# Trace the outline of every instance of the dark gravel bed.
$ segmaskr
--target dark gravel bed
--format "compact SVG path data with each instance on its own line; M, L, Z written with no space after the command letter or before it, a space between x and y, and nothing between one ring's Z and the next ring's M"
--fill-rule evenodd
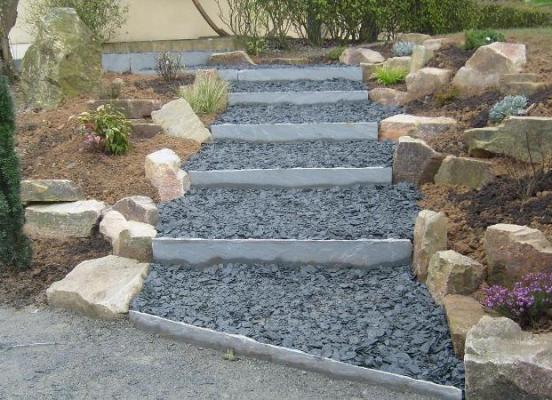
M352 140L350 141L310 141L287 143L258 143L231 141L217 142L204 145L199 153L193 155L183 167L187 171L195 170L250 169L289 168L358 168L375 166L388 167L392 165L393 158L394 144L390 142L382 142L367 140Z
M357 185L344 188L339 187L306 189L246 189L224 188L193 188L185 196L160 206L160 222L157 227L160 237L174 237L226 239L240 238L275 239L305 239L328 240L334 239L353 240L365 238L412 238L414 221L419 210L416 201L420 198L420 194L413 186L405 184L367 186Z
M369 101L363 102L349 102L344 101L336 103L308 105L276 104L232 105L216 119L215 124L229 123L232 124L260 124L283 123L351 122L376 122L391 116L401 113L401 109L397 107L385 107Z
M331 64L254 64L256 65L247 64L231 65L221 64L201 65L186 67L190 70L205 69L213 68L222 69L268 69L297 68L303 69L312 68L321 68L319 67L328 68L354 68L358 69L360 67L357 65L350 65L338 63L333 63Z
M353 91L366 90L366 85L362 82L343 79L333 79L321 81L304 80L290 81L230 81L230 92L294 92L305 91L309 92L316 91Z
M294 267L272 264L245 265L241 264L218 265L200 271L187 266L163 266L154 264L142 292L133 302L133 309L166 318L229 333L245 335L260 342L283 346L357 365L386 371L447 385L463 386L463 363L454 356L451 341L443 311L434 304L426 288L411 277L409 266L394 268L377 268L365 271L355 269L327 270L313 266Z

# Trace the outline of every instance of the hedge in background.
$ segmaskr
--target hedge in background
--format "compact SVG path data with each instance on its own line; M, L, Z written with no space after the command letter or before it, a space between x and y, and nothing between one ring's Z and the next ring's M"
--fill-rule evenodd
M535 27L548 25L552 24L552 15L548 12L539 10L535 8L522 6L504 6L493 4L479 6L480 11L477 23L477 27L482 28L507 29L514 28Z
M23 233L24 217L24 209L21 202L20 193L20 172L19 161L15 149L15 118L13 101L10 94L8 81L6 77L0 75L0 266L12 266L20 269L27 268L31 261L31 250L30 243Z

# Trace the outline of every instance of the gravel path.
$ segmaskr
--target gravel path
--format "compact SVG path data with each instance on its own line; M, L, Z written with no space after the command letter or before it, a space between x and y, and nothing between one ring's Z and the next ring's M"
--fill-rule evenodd
M193 155L183 167L186 170L205 170L267 168L334 168L341 167L358 168L374 166L392 167L394 145L390 142L382 142L367 140L335 141L325 141L319 140L288 143L258 143L227 141L204 145L199 153Z
M404 184L397 185L369 186L357 185L345 188L311 189L244 189L222 188L194 188L183 197L160 206L160 222L157 228L159 237L211 238L228 239L233 238L310 239L333 239L352 240L364 238L411 238L415 218L419 210L415 202L419 199L419 192L412 186Z
M233 124L259 124L282 123L305 123L328 122L377 122L388 117L401 113L400 108L394 107L385 107L369 101L363 102L342 102L337 102L339 103L306 105L299 106L291 104L273 104L235 105L228 107L227 111L218 117L216 124L228 123Z
M274 264L259 264L253 265L225 264L198 271L188 267L154 265L143 291L135 301L134 308L140 311L199 326L251 337L261 342L283 346L353 364L400 374L444 384L464 385L462 363L454 355L445 317L441 309L435 305L427 289L411 277L409 266L397 268L377 268L366 271L351 269L331 271L313 266L297 268Z
M344 79L332 79L323 81L302 80L292 81L230 81L230 92L287 92L310 91L352 91L367 90L365 84L360 81L355 81Z
M262 361L243 359L236 362L224 361L221 353L174 342L136 330L125 320L112 322L96 321L72 314L44 309L17 311L0 307L0 399L19 400L117 399L166 400L332 400L340 399L355 400L432 400L423 396L392 393L381 388L330 379L317 374L304 372ZM28 346L34 343L58 343L58 345Z

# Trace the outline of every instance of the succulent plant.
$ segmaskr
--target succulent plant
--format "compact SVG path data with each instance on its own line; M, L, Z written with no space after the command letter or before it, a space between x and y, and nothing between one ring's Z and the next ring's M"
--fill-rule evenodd
M500 122L504 119L509 116L522 115L528 103L528 99L524 96L506 96L504 99L494 105L491 110L489 114L489 120L494 123Z
M405 56L409 56L412 54L415 43L409 42L399 41L394 44L392 50L393 55L399 57Z

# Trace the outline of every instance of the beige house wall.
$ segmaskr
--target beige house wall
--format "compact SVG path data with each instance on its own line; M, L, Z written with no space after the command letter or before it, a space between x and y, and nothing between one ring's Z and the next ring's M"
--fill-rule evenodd
M204 20L196 9L191 0L121 0L121 2L128 5L129 9L128 20L111 42L120 42L153 41L168 40L191 39L208 36L217 36ZM9 36L13 44L29 44L32 40L28 27L23 21L27 5L36 0L20 0L18 22ZM220 26L224 27L219 18L219 11L216 0L201 0L201 3L209 14Z

